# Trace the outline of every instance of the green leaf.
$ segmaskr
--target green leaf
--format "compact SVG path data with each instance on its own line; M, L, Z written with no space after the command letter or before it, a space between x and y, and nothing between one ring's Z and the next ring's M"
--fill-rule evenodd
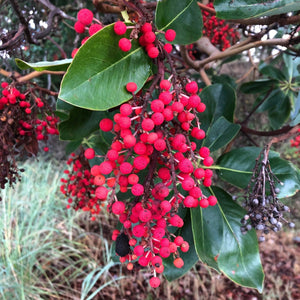
M53 62L43 61L35 63L26 62L20 59L16 58L15 61L17 66L22 70L28 69L31 68L37 71L45 71L43 70L52 71L66 71L73 59L67 59L52 61Z
M263 0L230 0L226 1L222 0L214 0L214 7L217 13L216 16L222 19L240 19L255 18L259 17L277 15L300 10L300 2L292 0L275 0L271 1Z
M211 152L215 151L225 146L236 136L239 131L241 126L237 124L232 123L228 121L223 117L220 117L217 121L213 123L211 127L209 127L206 133L206 137L203 143L203 146L205 146L209 148Z
M279 83L278 80L275 80L264 79L255 81L249 82L247 82L241 85L240 90L242 92L246 94L266 93L267 92L272 88L273 88L277 87Z
M60 140L74 140L74 141L85 138L95 131L99 129L99 121L110 116L108 112L103 112L93 111L76 107L60 100L58 100L57 105L57 110L61 110L68 114L68 118L67 118L60 122L58 127L60 135Z
M294 126L300 123L300 91L298 94L297 100L296 98L294 110L291 115L291 121L289 125L292 126Z
M225 118L229 121L233 123L233 118L235 107L236 95L234 90L229 85L225 84L214 84L205 88L204 88L200 95L202 101L206 106L206 110L200 115L201 121L201 128L206 131L210 125L219 118L223 116Z
M157 28L162 31L166 31L168 29L172 29L176 31L176 38L172 43L184 45L186 44L190 44L198 40L202 35L203 22L202 21L202 15L196 0L162 0L157 3L155 19L155 23Z
M284 74L281 70L271 65L268 65L262 64L259 69L260 73L265 75L271 78L276 80L283 81L287 80L287 79Z
M140 46L136 40L132 40L132 47L130 52L124 52L119 49L118 44L120 37L114 33L113 28L114 24L110 24L89 38L79 50L63 79L59 95L60 99L76 106L87 109L104 111L127 101L132 98L132 94L127 92L125 87L128 82L135 82L140 90L151 73L151 61L144 49ZM130 33L129 31L123 37L129 37Z
M212 80L214 84L218 83L223 84L227 84L233 88L234 89L236 89L237 85L234 79L230 76L226 74L222 74L220 75L214 75L212 76Z
M176 232L176 236L181 235L184 239L184 240L188 242L190 247L188 252L183 252L179 249L180 257L184 260L184 265L181 269L177 268L173 265L174 258L172 255L166 259L162 260L165 268L164 271L164 275L168 281L172 281L182 276L192 268L196 264L199 259L196 252L193 240L193 236L191 224L191 219L190 212L188 211L184 220L184 226Z
M242 188L246 188L251 178L253 169L255 165L255 161L259 155L262 149L257 147L245 147L241 148L235 149L221 156L217 162L217 166L215 167L220 178L230 183L235 186ZM290 162L280 158L280 154L271 150L269 153L269 159L272 171L283 184L284 185L277 184L277 187L280 188L280 192L277 197L281 198L288 197L294 195L300 188L300 171Z
M216 206L203 209L201 207L192 209L192 226L195 244L197 252L201 260L206 263L211 267L222 273L236 283L248 287L255 288L260 292L262 292L264 276L259 255L256 233L253 229L245 235L242 234L240 228L241 225L240 220L246 214L245 210L232 200L232 197L219 187L213 187L212 192L217 198L218 202Z

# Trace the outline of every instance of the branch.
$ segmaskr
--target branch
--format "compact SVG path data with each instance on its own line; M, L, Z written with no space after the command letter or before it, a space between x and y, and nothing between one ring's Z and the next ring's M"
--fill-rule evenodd
M254 130L243 125L241 125L241 131L250 134L260 136L275 136L287 133L288 132L295 127L288 126L290 125L285 126L280 129L271 131L260 131ZM300 125L295 126L298 128L300 127Z

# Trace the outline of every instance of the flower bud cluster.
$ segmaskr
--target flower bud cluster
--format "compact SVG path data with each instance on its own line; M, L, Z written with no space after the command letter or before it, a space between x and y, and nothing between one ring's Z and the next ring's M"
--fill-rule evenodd
M160 80L158 98L152 100L148 92L134 94L137 88L136 84L131 82L126 85L127 90L133 94L132 100L121 105L119 111L114 115L113 120L106 118L101 120L99 124L100 130L113 133L115 137L102 163L94 165L89 172L81 169L83 163L75 161L73 172L68 174L68 180L63 181L62 192L69 196L69 204L74 203L73 208L88 211L93 215L99 213L101 204L107 200L107 210L118 216L119 220L123 225L122 231L114 230L113 238L116 242L116 251L122 262L128 261L127 269L132 269L134 260L141 266L150 267L154 276L150 281L151 286L156 287L160 281L156 275L163 272L162 258L173 256L175 267L181 268L184 264L179 251L188 252L189 244L181 237L170 234L168 228L173 227L180 228L185 224L178 212L179 205L189 208L200 207L204 208L215 205L218 200L213 196L206 197L201 190L201 186L209 187L211 183L212 171L208 168L213 164L213 160L207 147L201 147L197 146L205 136L205 132L201 129L198 114L205 110L205 105L197 94L198 90L197 83L193 81L185 84L184 89L181 82L171 83L168 79ZM92 148L87 148L84 153L85 159L92 159L97 156Z
M13 85L10 85L6 82L2 82L1 85L2 90L0 100L0 183L0 188L4 188L6 183L13 184L20 178L16 158L23 155L29 156L36 155L38 151L38 141L47 141L49 135L58 135L57 125L58 119L51 112L46 113L50 108L38 97L29 91L23 93ZM46 145L44 151L50 150Z

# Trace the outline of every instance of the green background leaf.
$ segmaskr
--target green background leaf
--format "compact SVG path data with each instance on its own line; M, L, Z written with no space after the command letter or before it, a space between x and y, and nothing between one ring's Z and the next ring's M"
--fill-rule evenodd
M256 159L259 155L262 149L257 147L242 147L244 148L235 149L221 156L217 162L216 168L219 168L217 172L220 178L230 183L235 186L242 188L246 188L251 178ZM279 198L288 197L294 195L300 188L300 171L292 164L290 162L280 158L278 153L270 150L269 157L270 164L273 172L284 185L277 184L277 187L280 188Z
M222 0L214 0L214 7L217 13L216 17L223 19L245 19L255 17L269 16L283 14L295 11L300 10L300 1L288 0L275 0L271 1L261 0L230 0L226 1Z
M257 81L247 82L245 83L240 86L240 91L246 94L266 93L269 90L278 86L279 82L276 80L262 79Z
M92 110L98 110L103 111L116 106L130 99L132 95L126 91L125 85L129 82L135 82L140 90L151 73L151 61L143 48L139 45L137 41L133 40L131 51L125 53L119 49L118 44L120 37L114 33L113 28L114 24L110 24L89 38L79 50L63 79L59 95L59 98L73 105ZM128 31L124 36L129 37L130 32Z
M37 71L45 71L43 70L52 71L66 71L73 59L67 59L52 61L51 62L47 61L43 61L35 63L26 62L20 59L16 58L15 61L17 66L22 70L28 69L31 68Z
M259 255L257 239L254 229L243 236L240 229L241 225L240 220L245 215L246 211L233 201L231 196L219 187L213 187L212 192L217 198L218 202L216 206L210 207L203 209L199 207L191 210L192 220L192 226L196 250L200 259L211 267L223 273L237 284L258 289L261 293L263 286L263 282L264 276Z
M202 35L202 29L203 25L201 12L195 0L162 0L157 3L155 18L155 22L156 26L159 30L165 31L168 29L172 29L176 31L176 38L172 43L184 45L186 44L190 44L198 40Z
M215 151L225 146L237 135L239 131L241 126L237 124L232 123L228 121L223 117L221 117L213 123L211 127L209 127L206 133L206 137L204 141L203 142L203 146L205 146L209 148L211 152Z
M214 84L203 89L200 95L202 101L206 106L206 110L200 115L201 121L201 128L207 132L208 127L214 122L222 116L228 120L228 121L233 122L233 118L234 114L236 97L235 91L229 85L225 84Z

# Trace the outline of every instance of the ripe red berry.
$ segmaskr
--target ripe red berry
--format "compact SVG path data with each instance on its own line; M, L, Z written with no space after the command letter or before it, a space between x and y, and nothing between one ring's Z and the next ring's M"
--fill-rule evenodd
M125 210L125 204L121 201L117 201L113 203L112 207L112 211L113 213L118 215L122 214Z
M142 124L141 125L143 130L147 131L151 131L154 127L155 124L154 123L151 119L147 118L145 118L142 122Z
M204 158L203 163L204 166L208 166L207 167L212 165L213 163L214 162L212 157L208 156L209 157Z
M133 249L133 253L138 256L140 256L144 254L144 250L143 246L139 245L135 246L135 248Z
M120 164L119 168L121 173L127 175L125 174L130 174L132 172L133 166L128 162L124 162Z
M201 147L199 151L199 155L204 158L208 157L210 155L210 151L209 148L205 147Z
M185 241L181 244L180 248L182 252L188 252L189 248L189 243Z
M126 52L130 51L132 44L131 46L131 41L129 39L125 38L122 38L120 39L118 44L120 49L125 52Z
M107 132L112 130L113 126L113 121L111 119L105 118L106 119L102 119L99 124L100 129L103 131Z
M152 25L150 23L146 23L141 27L141 31L144 33L152 31Z
M171 252L169 248L169 246L164 246L166 247L161 247L159 252L161 256L161 257L166 258L170 256Z
M87 25L91 24L91 23L93 20L93 12L88 9L85 8L80 10L79 11L77 15L77 18L82 24Z
M102 162L99 166L99 169L101 174L105 174L106 175L111 173L113 169L111 163L107 161Z
M131 191L134 196L140 196L144 193L144 189L143 185L136 183L138 184L134 184L132 187ZM144 222L148 222L146 221L141 221Z
M114 25L114 32L118 35L122 35L126 33L127 28L124 22L120 21L117 21Z
M127 83L126 88L128 92L133 93L137 90L137 86L136 83L132 82L128 82L130 83Z
M87 159L93 159L95 157L95 153L94 149L90 148L89 148L85 150L84 154Z
M134 226L132 230L132 232L134 236L140 238L138 237L142 237L145 233L145 227L143 225L139 224L135 226Z
M184 173L192 173L194 168L192 162L188 159L184 158L186 159L181 160L178 164L178 166L179 170L183 172Z
M165 90L168 91L171 87L171 83L167 80L162 80L160 83L160 88Z
M76 22L75 22L74 26L74 30L78 33L80 33L78 34L84 33L85 29L85 25L82 23L78 21Z
M186 84L185 88L188 93L195 94L198 92L198 86L196 82L195 81L191 81L191 82Z
M154 143L154 148L158 151L164 151L166 148L166 143L164 139L157 139Z
M100 187L97 187L95 191L95 195L98 199L103 200L105 200L106 199L108 194L108 190L104 187L102 186L98 186Z
M134 168L138 170L142 170L146 168L149 162L149 159L146 158L146 156L138 156L134 158L133 164Z
M163 112L164 110L164 102L158 99L156 99L152 101L151 104L151 108L153 112Z
M208 200L204 198L205 199L201 199L199 202L199 206L203 208L207 208L209 205L209 201Z
M152 277L150 280L150 286L154 288L157 288L160 284L160 279L157 277Z
M149 222L151 220L152 216L152 215L151 211L147 209L142 209L144 210L140 211L139 216L140 221L143 222Z
M216 205L217 201L217 198L215 196L211 195L212 196L209 196L207 200L208 200L210 206L212 206Z
M89 28L89 35L91 36L98 32L99 31L103 28L103 26L99 24L92 24Z
M172 29L168 29L165 34L165 37L167 41L171 42L175 39L176 35L176 32Z
M159 53L159 52L158 48L154 47L151 47L147 52L148 56L153 59L157 57L158 57Z
M167 53L171 53L173 48L173 46L172 45L167 43L168 44L165 44L163 48L164 48L164 49Z

